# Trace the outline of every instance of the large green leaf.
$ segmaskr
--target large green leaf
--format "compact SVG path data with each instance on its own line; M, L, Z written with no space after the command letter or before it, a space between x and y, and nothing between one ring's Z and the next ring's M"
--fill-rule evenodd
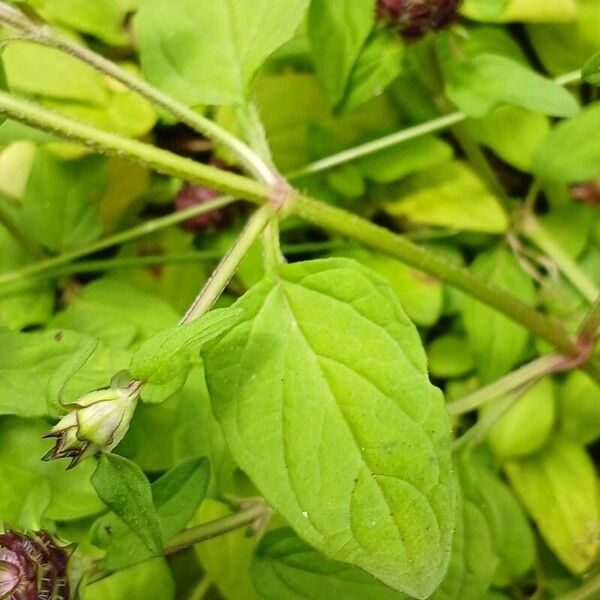
M541 534L563 564L575 573L583 573L596 559L599 545L598 530L600 511L594 465L584 448L577 443L556 437L537 454L506 462L505 469L512 485L520 496L521 500L538 526Z
M246 320L204 351L207 380L216 417L221 423L233 457L276 510L280 512L301 537L330 558L358 566L395 588L423 599L433 592L444 575L448 563L455 509L455 481L450 464L448 419L439 391L428 382L424 352L419 337L389 286L373 272L348 259L330 259L283 266L239 300L239 307L246 311Z
M270 532L264 537L256 551L251 568L252 581L263 600L328 600L340 598L346 600L403 600L408 597L389 588L360 569L330 560L312 548L298 537L289 529L279 529Z
M29 233L40 243L52 251L59 252L75 249L93 241L101 234L101 225L98 210L98 203L106 183L105 161L101 157L91 156L73 161L62 161L47 151L40 149L33 162L23 202L23 218Z
M546 137L537 151L534 161L534 168L540 178L547 180L567 183L584 182L600 176L600 148L594 133L600 129L600 104L594 104L587 108L577 117L559 124Z
M526 329L510 320L499 312L468 296L462 304L462 314L466 331L476 358L476 366L483 382L489 382L505 374L522 359L530 336ZM510 250L501 245L497 248L481 253L472 264L473 273L491 283L515 295L528 304L532 304L535 296L535 290L532 282Z
M374 25L375 15L374 0L311 0L308 20L309 32L316 72L331 104L336 107L343 99L353 70Z
M483 21L498 22L524 21L529 22L567 22L573 20L577 14L577 0L466 0L463 7L463 13L470 18Z
M268 56L291 37L298 26L307 5L306 0L182 0L140 0L137 22L142 66L148 80L188 105L211 104L241 104L246 98L248 85L256 72Z
M399 198L387 203L384 208L390 215L406 219L417 224L424 224L489 233L500 233L506 230L508 223L506 215L497 199L481 179L463 162L456 160L438 166L410 177L400 190Z
M503 56L490 54L482 54L469 60L454 64L449 76L446 86L447 95L461 110L471 117L480 118L484 117L495 107L502 104L511 104L553 116L570 117L578 113L579 107L574 97L560 85L540 75L512 59Z

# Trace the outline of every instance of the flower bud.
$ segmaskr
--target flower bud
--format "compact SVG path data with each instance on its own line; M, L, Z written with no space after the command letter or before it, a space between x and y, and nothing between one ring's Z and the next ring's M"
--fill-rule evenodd
M74 409L61 419L44 437L57 439L56 445L43 457L43 461L70 457L71 462L68 468L72 468L82 460L101 451L109 452L120 443L127 431L137 403L138 393L137 388L113 388L98 390L85 395L72 405Z
M10 531L0 535L0 600L67 600L69 596L69 589L66 571L67 569L68 556L64 549L57 545L53 538L47 533L42 531L34 532L28 535Z
M387 25L396 29L407 39L416 39L422 37L429 31L435 31L446 27L456 20L458 16L458 10L461 0L377 0L377 17Z

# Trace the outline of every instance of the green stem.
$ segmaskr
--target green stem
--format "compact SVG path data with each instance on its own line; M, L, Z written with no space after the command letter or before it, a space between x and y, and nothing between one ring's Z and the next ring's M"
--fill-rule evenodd
M466 119L463 113L455 112L403 130L319 160L287 175L288 181L330 169L343 164L421 136L448 128Z
M571 592L561 596L559 600L596 600L600 595L600 572L586 581L582 586Z
M258 209L250 218L234 244L223 258L180 322L181 324L188 323L198 318L210 310L214 303L219 297L229 282L251 246L258 238L276 214L276 209L270 202Z
M488 385L465 397L449 403L447 406L449 414L457 416L474 410L491 401L510 393L526 384L537 381L543 377L562 369L565 362L564 357L557 355L548 355L535 360L500 379Z
M595 283L548 233L538 221L533 214L527 214L523 220L522 225L522 231L525 237L526 237L537 246L550 258L569 281L576 287L586 300L592 303L599 297L600 290Z
M408 264L446 281L505 314L555 346L562 354L577 355L578 348L574 341L558 323L543 316L497 287L491 286L470 274L468 270L458 267L389 231L357 216L298 194L290 197L285 203L288 208L318 226L330 229L392 255ZM4 92L0 92L0 114L4 114L38 128L51 131L59 136L80 142L100 151L139 162L158 171L217 189L260 204L273 201L271 187L244 177L207 166L140 142L128 139L87 126L21 99L15 98Z
M77 142L104 154L126 158L158 172L170 175L238 197L242 197L259 204L271 197L270 186L242 176L188 159L151 145L101 130L64 116L21 98L17 98L4 91L0 91L0 113L36 128L49 132L73 142Z
M129 242L191 218L226 206L235 201L230 197L222 197L188 209L142 223L142 224L122 232L113 235L81 249L75 250L28 265L20 269L0 274L0 285L4 285L35 276L39 276L52 270L67 264L77 259L123 243Z
M22 40L38 44L65 52L120 82L128 88L138 93L189 127L222 145L230 151L249 172L262 181L269 182L271 177L271 170L257 154L239 139L217 124L155 88L111 61L83 46L59 34L46 25L41 26L33 22L23 13L1 1L0 3L0 21L22 32L23 36Z
M544 316L504 291L474 276L465 268L458 266L435 254L424 249L381 227L343 210L299 195L294 200L292 207L293 212L316 225L361 242L367 246L377 249L397 258L403 262L437 277L498 310L526 327L534 334L546 340L557 348L562 355L578 355L578 346L558 322Z
M213 584L213 582L211 578L205 575L198 583L193 590L190 596L189 600L203 600Z
M265 505L261 503L256 503L231 515L194 527L185 530L174 536L166 546L164 551L166 555L170 555L190 547L196 544L222 535L232 531L251 524L265 515Z
M600 333L600 296L599 296L587 314L583 321L579 330L578 337L583 343L590 342L594 342L598 337Z

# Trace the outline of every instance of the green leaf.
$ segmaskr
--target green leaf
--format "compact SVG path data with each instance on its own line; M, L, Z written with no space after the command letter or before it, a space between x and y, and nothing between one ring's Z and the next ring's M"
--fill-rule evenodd
M441 315L443 304L443 287L440 281L420 271L414 269L389 256L358 247L338 252L333 256L344 256L355 260L376 272L387 280L400 300L404 309L410 318L417 324L430 326L437 322Z
M550 130L549 120L545 115L514 106L502 106L495 109L489 114L485 118L469 123L469 129L474 137L482 144L488 147L502 159L509 164L525 172L532 172L534 154ZM519 143L515 143L514 134L515 129L519 131Z
M414 223L489 233L501 233L506 230L508 223L507 217L498 200L488 188L464 162L456 160L438 166L410 177L401 189L402 193L399 198L385 204L385 211L394 217L405 218Z
M375 273L348 259L327 259L281 266L275 275L252 289L236 305L245 310L245 320L203 351L207 381L213 407L234 458L266 498L303 539L330 558L356 565L394 588L422 598L434 592L447 567L455 509L455 483L450 464L448 419L439 391L428 382L425 357L417 331L405 315L393 291Z
M196 545L194 550L199 559L206 574L214 583L222 597L226 600L260 600L251 582L249 570L252 559L258 540L258 536L248 536L244 528L239 528L223 536L219 536ZM208 498L202 505L198 512L195 524L199 524L226 517L233 514L227 505Z
M600 52L598 52L585 63L582 69L581 75L583 80L591 84L596 86L600 86Z
M476 364L482 383L493 381L510 371L523 357L529 338L528 331L499 312L470 297L465 297L461 309L464 324L471 347L476 359ZM534 285L510 250L501 245L494 249L480 254L471 266L473 274L515 295L524 302L531 305L534 301L535 295Z
M240 104L246 99L249 84L256 72L269 55L291 38L299 24L307 5L307 0L289 0L282 2L275 0L222 0L172 0L168 4L160 0L141 0L137 17L137 27L142 66L147 80L188 105L211 104Z
M251 567L251 576L257 591L264 600L328 600L340 598L346 600L404 600L408 597L389 588L360 569L330 560L316 551L298 537L289 529L277 529L267 533L258 546Z
M153 503L155 507L163 540L168 540L186 526L191 520L206 494L210 477L210 469L208 461L202 458L194 458L177 465L154 482L151 487ZM136 534L117 521L108 517L100 527L110 530L107 552L102 562L102 567L108 570L116 571L151 558L152 554Z
M1 417L0 422L0 434L2 441L0 445L0 459L2 466L0 473L0 520L6 523L17 524L27 508L29 518L40 518L44 516L57 521L72 521L91 516L100 512L103 506L90 483L90 477L93 470L92 461L82 463L78 469L65 471L65 464L58 461L44 462L39 459L49 450L49 442L41 438L48 430L48 421L13 417ZM47 507L43 504L30 505L35 488L41 490L46 483L50 488L50 503Z
M579 107L575 99L565 88L511 59L500 55L484 54L453 65L446 84L446 94L468 117L483 118L495 107L502 104L511 104L552 116L571 117L578 113Z
M511 460L505 463L506 472L513 487L538 527L545 540L563 564L574 573L583 573L595 562L599 544L597 532L600 512L594 464L583 447L576 443L556 437L539 453L524 458Z
M90 344L90 338L68 331L54 330L37 333L18 333L0 329L0 384L2 391L0 402L0 414L11 414L25 417L44 416L49 413L48 398L54 405L56 398L56 387L52 386L49 399L46 393L46 387L64 363L71 360ZM67 402L71 402L84 393L109 384L111 376L117 371L127 366L127 354L110 351L100 345L90 361L69 382L64 390L63 399Z
M463 7L464 14L470 18L478 20L503 23L517 21L548 23L574 20L578 9L576 0L467 0Z
M308 16L308 26L315 69L322 86L332 106L336 107L342 102L355 66L373 28L375 17L374 0L312 0Z
M192 355L199 352L202 345L235 326L242 318L243 312L235 308L213 310L188 324L180 325L159 333L143 343L132 358L130 369L133 376L142 382L141 394L143 401L155 403L162 402L177 391L184 385L191 366Z
M430 373L436 377L447 378L459 377L467 374L472 371L475 365L472 352L467 341L462 337L455 336L450 334L438 337L428 346L427 351Z
M382 94L385 90L399 75L403 67L403 61L404 47L399 36L394 31L384 30L375 30L367 42L352 70L348 84L346 94L340 107L340 111L350 111L363 104L375 96Z
M164 543L160 527L159 517L153 503L150 485L145 475L136 464L122 457L112 454L102 454L91 480L99 496L107 507L111 509L137 536L154 556L159 555L162 551Z
M600 104L593 104L584 110L577 117L559 124L550 132L541 145L535 157L534 168L539 177L544 180L568 183L584 182L600 177L600 149L593 132L598 131L600 127Z
M23 218L29 233L40 243L52 251L61 252L75 249L90 243L99 237L101 228L97 205L106 184L105 160L97 156L91 156L73 161L62 161L41 148L36 155L31 170L23 202Z
M556 410L556 402L553 381L549 378L544 378L530 388L523 395L490 429L488 435L488 442L495 454L502 460L507 458L530 454L542 447L550 435L554 426ZM483 409L481 414L486 415L487 409ZM488 409L494 410L494 402Z
M600 437L600 390L595 382L581 371L573 371L568 374L558 394L558 421L561 432L572 440L584 444L592 443Z
M450 145L433 136L423 136L377 152L363 158L355 163L366 178L379 183L392 183L399 180L408 175L422 170L427 169L448 161L453 157L453 151Z
M85 586L82 592L82 600L176 600L176 594L175 583L167 561L163 558L158 558L145 562L111 575L97 582Z

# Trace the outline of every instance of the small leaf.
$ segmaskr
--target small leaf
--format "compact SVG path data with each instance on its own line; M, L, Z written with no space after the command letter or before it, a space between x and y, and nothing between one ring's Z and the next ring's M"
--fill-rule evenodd
M91 480L100 498L137 536L154 556L159 555L162 551L164 543L160 527L159 517L153 504L151 488L146 476L136 464L122 457L112 454L102 454Z
M141 0L136 20L142 66L147 79L159 88L191 106L202 104L239 104L246 99L248 86L256 72L269 55L292 37L300 22L309 0L239 0L231 1L197 0Z
M584 444L595 442L600 436L600 390L597 384L581 371L572 371L568 375L560 389L558 396L558 419L561 432L572 440Z
M453 64L446 86L447 96L469 117L480 118L485 116L495 107L502 104L512 104L548 115L562 117L572 117L578 113L579 107L574 97L563 87L515 61L504 56L489 54L482 54L463 62Z
M428 346L427 350L429 365L429 372L436 377L449 378L457 377L468 374L475 367L472 351L464 337L460 337L453 335L445 335L437 338Z
M512 485L535 522L548 545L567 568L574 573L583 573L595 562L599 546L598 531L600 523L600 509L598 501L597 484L594 465L584 448L579 444L556 437L537 454L509 461L505 465L506 472Z
M455 512L455 482L450 463L448 417L439 391L428 382L424 352L417 332L385 280L350 259L326 259L280 266L275 274L250 290L236 305L245 310L245 320L203 350L207 382L215 415L222 425L232 455L268 501L306 541L331 558L358 566L397 590L422 598L432 593L442 579L448 563Z
M206 494L210 477L210 469L208 461L202 458L194 458L177 465L159 478L151 486L153 503L156 508L163 540L168 540L186 526L191 520ZM150 558L152 555L141 540L128 528L108 517L99 527L111 530L106 556L102 563L103 568L113 571L119 570Z
M313 57L317 74L323 88L332 106L336 107L341 103L347 90L350 77L374 25L375 17L374 0L311 0L308 18L308 25Z
M143 383L141 390L142 399L148 402L162 402L172 395L184 385L191 365L192 354L199 352L202 345L233 327L242 319L242 311L232 308L213 310L188 324L180 325L155 335L144 343L133 356L130 367L131 374Z
M488 443L494 452L501 460L511 457L520 456L532 453L542 447L551 433L555 422L556 404L554 386L551 378L544 378L529 389L517 401L490 429L488 433ZM491 403L489 410L493 410L495 403ZM483 409L481 414L486 415L487 409Z
M497 311L470 297L466 297L461 307L464 325L476 360L476 367L484 384L504 375L523 358L529 338L529 332L523 327L515 323ZM474 274L491 283L515 295L528 304L532 304L535 297L535 290L531 279L523 270L514 255L504 245L479 254L471 267Z
M596 86L600 86L600 52L598 52L585 63L582 69L582 79L588 83Z
M600 105L594 104L584 110L576 117L558 124L549 134L538 149L534 161L534 170L542 180L566 183L584 182L598 178L600 174L600 146L594 133L600 129Z

